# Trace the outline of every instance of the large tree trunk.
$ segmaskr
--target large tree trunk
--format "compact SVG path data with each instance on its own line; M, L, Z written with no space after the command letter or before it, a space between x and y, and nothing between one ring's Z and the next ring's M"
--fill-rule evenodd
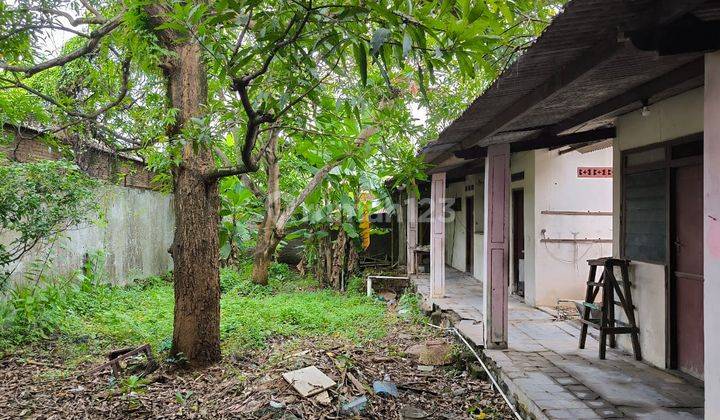
M208 147L194 147L190 142L182 149L182 163L174 171L175 236L171 251L174 262L174 283L175 299L173 340L171 354L184 357L191 366L203 366L221 360L219 334L220 314L219 259L219 243L218 230L220 201L217 181L206 182L205 174L214 169L214 160ZM195 42L172 45L172 51L177 55L170 66L165 70L168 83L168 93L172 107L179 110L175 126L171 130L171 139L176 139L182 129L195 117L201 116L207 99L207 79L199 45Z

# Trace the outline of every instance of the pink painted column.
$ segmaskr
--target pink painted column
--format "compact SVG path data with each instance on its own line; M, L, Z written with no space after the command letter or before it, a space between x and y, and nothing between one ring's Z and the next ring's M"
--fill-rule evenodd
M704 241L704 313L705 361L704 374L705 406L704 416L708 419L720 419L720 357L716 357L720 351L720 308L717 304L720 300L720 168L718 164L720 160L720 51L705 55L704 120Z
M407 211L407 271L408 274L416 274L415 248L417 247L418 237L418 210L417 197L408 188Z
M485 169L485 223L484 284L485 348L500 349L507 348L508 326L509 247L510 177L510 149L509 144L489 146Z
M431 190L430 217L431 229L430 248L430 292L431 298L440 298L444 296L445 292L445 197L446 173L437 173L432 175Z

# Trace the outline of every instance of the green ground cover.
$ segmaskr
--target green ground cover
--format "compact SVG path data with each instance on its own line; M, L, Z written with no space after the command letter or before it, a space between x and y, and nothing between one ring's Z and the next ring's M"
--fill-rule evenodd
M126 286L111 286L102 281L102 276L76 274L68 278L55 278L42 288L24 287L12 289L0 306L0 355L16 353L29 348L50 348L70 358L82 359L82 355L92 356L111 348L150 343L157 352L168 350L171 342L173 314L173 289L168 277L154 277L136 281ZM385 311L385 305L354 291L340 293L322 288L311 278L302 278L282 264L274 264L269 286L257 286L250 282L250 266L246 264L237 269L224 268L221 275L221 337L226 354L264 347L270 338L290 337L334 336L359 341L384 337L395 316Z

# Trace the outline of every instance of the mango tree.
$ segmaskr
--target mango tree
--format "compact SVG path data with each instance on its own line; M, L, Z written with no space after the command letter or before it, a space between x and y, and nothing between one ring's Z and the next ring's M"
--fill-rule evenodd
M136 153L170 169L176 227L171 253L174 261L175 311L172 353L183 356L193 366L207 365L220 359L219 318L219 179L256 172L272 125L312 111L312 104L329 77L348 85L365 84L369 68L377 68L390 91L394 89L390 68L402 69L414 77L423 92L431 86L435 70L457 65L468 75L487 70L497 58L515 53L514 47L522 45L539 12L537 0L481 2L459 1L431 1L325 2L309 0L229 0L189 2L182 0L28 0L0 6L0 90L18 90L41 99L53 117L47 124L23 121L49 135L56 135L76 149L87 143L103 143L117 152ZM219 166L213 146L232 131L238 137L236 160ZM59 84L37 86L32 79L48 72L58 75ZM62 49L46 52L53 47L46 37L64 34L70 37Z

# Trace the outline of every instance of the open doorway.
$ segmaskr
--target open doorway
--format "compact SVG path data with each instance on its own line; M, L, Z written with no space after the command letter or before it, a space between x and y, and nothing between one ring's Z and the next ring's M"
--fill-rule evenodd
M471 275L473 274L474 260L474 198L471 196L465 198L466 207L465 205L466 247L466 269L465 271Z
M513 208L512 212L513 224L512 242L513 252L513 270L514 274L513 283L513 289L515 294L524 297L524 265L525 255L524 232L524 189L517 189L512 191L512 200Z

